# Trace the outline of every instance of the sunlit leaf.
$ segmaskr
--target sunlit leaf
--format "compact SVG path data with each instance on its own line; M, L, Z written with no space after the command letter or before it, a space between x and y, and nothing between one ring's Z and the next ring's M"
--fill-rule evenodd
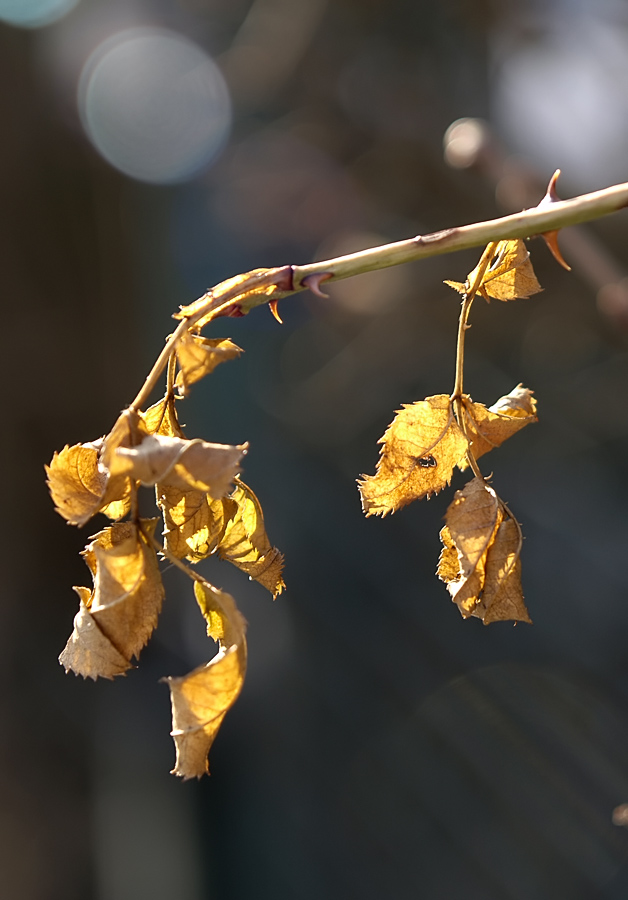
M542 290L535 275L524 241L520 239L499 241L492 259L484 272L478 291L484 296L505 301L528 297ZM444 282L460 293L467 293L471 288L478 274L478 265L468 275L465 284L452 281Z
M186 676L166 679L170 687L173 719L172 735L176 745L176 762L173 773L185 779L200 777L208 772L208 753L225 716L241 691L246 669L245 623L231 596L206 583L195 582L194 588L196 599L206 620L208 633L219 645L219 653L207 664L199 667Z
M500 398L488 409L483 404L471 402L469 398L463 398L463 410L467 434L471 442L471 451L476 460L492 449L499 446L505 441L527 425L537 421L536 410L536 402L530 390L520 384L507 395ZM464 470L468 464L464 458L459 467Z
M186 332L176 346L176 353L179 369L175 383L181 395L187 394L190 386L212 372L219 364L235 358L244 351L230 340L221 338L211 339Z
M276 597L285 586L281 573L283 568L283 557L279 550L271 545L265 530L262 508L254 492L240 480L229 498L237 504L237 509L227 523L223 537L218 546L218 553L220 557L229 561L265 587Z
M468 444L454 417L449 395L440 394L404 407L399 411L379 442L382 446L375 476L363 476L359 483L363 509L367 516L376 514L381 515L396 511L411 501L436 493L449 484L454 467L464 458Z
M497 621L510 620L531 622L524 600L521 584L521 564L520 560L521 540L520 530L514 520L508 516L500 525L494 540L489 549L486 562L486 570L484 590L480 601L473 611L473 615L479 617L486 624Z
M184 438L185 436L179 423L174 398L166 396L141 414L143 420L148 434L158 434L170 437Z
M115 473L129 476L145 485L162 484L184 491L192 489L209 493L216 500L228 491L236 475L240 470L239 461L246 452L248 444L236 446L210 443L198 439L190 440L159 434L146 436L139 446L131 448L122 447L117 452L113 465Z
M164 592L155 551L146 535L152 535L157 520L142 520L142 530L131 522L119 523L106 528L93 537L83 553L93 577L93 590L82 587L76 589L82 603L71 636L59 659L66 671L71 670L86 677L111 677L131 667L132 656L138 656L155 628L163 600Z
M157 488L157 501L164 518L164 537L165 549L179 558L186 558L193 562L197 562L212 554L223 537L227 523L237 510L236 503L226 496L215 501L205 492L193 490L185 491L158 483Z

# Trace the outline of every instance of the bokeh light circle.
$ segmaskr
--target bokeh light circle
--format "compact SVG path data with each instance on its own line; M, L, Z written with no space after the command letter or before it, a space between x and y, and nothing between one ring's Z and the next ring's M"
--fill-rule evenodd
M27 28L36 28L50 24L60 19L76 6L79 0L0 0L0 20L12 25Z
M178 34L160 29L135 28L118 33L101 44L91 55L84 67L79 81L78 98L80 116L87 135L101 155L119 170L138 180L163 184L184 181L194 176L212 160L224 145L230 129L231 107L228 89L219 69L201 48Z

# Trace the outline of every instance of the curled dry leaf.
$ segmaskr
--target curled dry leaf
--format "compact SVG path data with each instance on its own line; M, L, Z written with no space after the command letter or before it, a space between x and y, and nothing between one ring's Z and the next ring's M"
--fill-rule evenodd
M71 524L82 526L99 511L116 520L126 515L130 510L132 485L131 480L124 475L110 473L110 462L117 449L121 447L129 448L138 443L147 432L138 415L130 410L125 410L119 417L109 435L94 442L65 447L62 451L53 455L50 465L46 467L48 486L57 511Z
M176 761L173 773L185 779L200 777L208 772L208 753L225 716L241 691L246 669L245 622L238 610L232 597L207 583L197 581L194 586L195 596L207 623L208 635L219 643L219 653L207 664L199 667L184 677L166 679L170 687L173 719L172 735L176 746Z
M199 331L215 317L213 311L231 296L232 303L221 315L244 316L253 308L267 302L277 301L292 292L292 276L289 266L277 269L255 269L226 280L192 303L182 307L173 317L177 319L189 318L210 304L210 310L194 324L194 328Z
M211 339L186 332L176 346L176 353L179 370L175 383L181 395L187 395L190 386L212 372L221 363L236 358L244 351L230 340L221 338Z
M450 482L454 467L461 463L467 450L468 443L454 417L449 395L441 394L432 396L411 405L404 405L379 441L383 445L375 476L363 476L359 483L363 509L366 515L384 515L396 511L412 501L438 492Z
M529 259L530 255L521 239L499 241L494 255L481 280L478 292L487 299L492 298L505 301L528 297L542 290ZM478 273L478 266L468 274L465 284L447 280L445 283L460 293L467 293L473 284Z
M236 509L226 523L224 534L218 545L218 554L222 559L226 559L268 589L275 598L286 587L282 577L283 556L277 548L272 547L265 530L263 512L258 499L252 490L240 480L228 499L236 503Z
M114 473L131 477L145 485L159 484L177 488L182 491L193 489L208 493L215 499L224 495L229 489L236 475L240 471L239 462L248 449L246 444L237 446L209 443L199 439L191 440L159 434L146 436L139 446L131 448L122 447L118 449L115 459L111 465Z
M445 526L441 532L442 549L437 574L446 583L452 599L458 606L463 617L477 616L487 624L493 621L511 619L530 622L520 584L520 561L521 537L518 525L505 510L494 491L479 478L475 478L457 493L447 512Z
M164 541L166 550L179 558L186 558L192 562L197 562L213 554L224 535L226 526L237 510L237 504L228 497L214 500L204 492L194 490L184 491L158 483L157 488L157 501L164 517Z
M158 519L141 521L141 530L132 522L119 523L98 532L82 552L93 578L93 590L83 587L75 588L81 600L79 613L75 619L73 632L59 659L64 668L86 677L112 677L130 669L132 656L137 656L148 640L157 623L163 600L164 592L155 551L146 535L151 536Z
M536 410L537 405L533 396L533 392L519 384L507 395L500 398L488 409L483 404L471 402L470 398L464 397L462 401L466 432L470 440L470 449L476 460L492 449L499 446L506 440L530 423L537 421ZM464 459L458 467L463 470L467 467L468 462Z

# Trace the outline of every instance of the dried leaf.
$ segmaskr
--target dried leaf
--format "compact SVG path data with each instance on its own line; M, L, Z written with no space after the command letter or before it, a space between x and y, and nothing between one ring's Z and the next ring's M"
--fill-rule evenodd
M440 578L446 582L451 596L465 618L472 614L478 602L485 583L485 561L487 552L503 516L498 499L493 489L476 477L461 490L457 492L446 513L446 526L440 534L445 548L441 554L438 572Z
M185 436L179 423L175 405L174 398L166 396L141 414L141 415L148 434L158 434L173 437L184 438Z
M521 565L520 561L521 539L520 531L515 521L509 517L500 524L494 540L489 549L486 562L486 573L484 590L480 601L473 611L473 615L479 617L486 624L497 621L510 620L531 622L524 600L521 584Z
M455 420L449 395L440 394L404 407L399 411L379 442L383 444L375 476L363 476L359 483L363 509L366 515L383 515L396 511L411 501L436 493L449 484L454 467L462 461L467 449L467 440Z
M179 558L185 558L196 563L212 554L223 537L227 523L237 510L236 504L229 497L213 500L204 491L184 491L158 483L157 488L157 501L164 518L164 541L166 550Z
M520 384L507 395L500 398L488 410L483 404L471 402L469 398L463 398L463 405L467 435L470 439L470 449L476 460L487 452L501 444L528 424L537 421L536 410L536 402L530 390ZM458 468L463 470L468 466L468 462L464 458Z
M71 670L86 677L111 677L130 669L132 656L138 656L155 628L164 597L164 592L155 551L145 535L152 535L157 520L142 520L142 531L133 522L117 523L96 534L82 553L91 571L94 583L92 592L83 587L76 588L81 601L81 607L75 621L73 633L59 659L66 671Z
M177 319L187 318L196 314L210 302L211 310L194 324L195 329L200 330L215 317L213 310L221 305L227 295L233 292L232 303L221 315L244 316L253 308L267 302L280 299L291 293L291 287L285 280L291 281L291 275L284 269L266 269L260 268L236 276L222 282L191 304L182 307L173 317ZM235 292L239 286L243 287L240 293ZM287 290L279 284L285 282ZM274 284L271 278L277 278Z
M210 339L186 332L176 346L176 353L179 369L175 383L181 395L187 395L190 386L212 372L220 363L233 359L240 355L244 351L230 340L221 338Z
M208 634L219 643L219 653L207 664L182 677L166 679L170 687L173 722L172 734L176 748L176 763L172 773L188 779L208 773L208 754L226 713L238 697L245 677L246 663L245 623L231 596L206 583L194 582L195 597L207 622Z
M60 452L53 455L50 465L46 467L49 489L57 510L71 524L82 526L99 511L117 521L129 512L132 486L130 478L111 474L109 465L112 455L118 447L130 447L139 442L146 432L137 415L128 410L123 412L106 438L89 443L67 446Z
M277 548L272 547L265 530L262 508L257 497L249 487L239 480L229 498L237 504L237 510L227 523L224 535L218 546L218 554L242 570L269 590L275 598L286 587L281 575L283 567L283 556Z
M519 239L499 241L494 255L482 278L478 291L488 299L489 297L505 301L528 297L542 290L537 280L523 240ZM444 282L460 293L468 293L478 274L478 266L468 274L465 284L451 281Z
M240 470L239 461L246 452L248 444L236 446L210 443L198 439L190 440L158 434L146 436L139 446L131 448L121 447L116 453L113 472L129 476L145 485L161 484L185 491L191 489L209 493L215 500L228 491L236 475Z

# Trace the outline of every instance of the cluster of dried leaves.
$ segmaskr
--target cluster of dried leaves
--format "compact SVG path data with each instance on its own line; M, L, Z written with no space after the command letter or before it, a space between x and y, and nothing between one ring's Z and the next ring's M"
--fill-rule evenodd
M183 677L169 678L177 756L174 773L188 779L208 772L207 755L225 715L241 691L246 669L245 623L232 597L209 583L188 565L215 555L232 563L277 596L283 590L283 558L267 538L261 507L253 491L240 480L240 464L248 445L222 445L185 437L175 405L197 381L242 352L231 340L203 338L199 330L219 315L241 316L265 302L277 317L276 301L293 290L291 268L252 271L222 283L174 316L181 320L132 405L121 414L108 435L95 441L64 447L47 466L48 485L57 510L70 524L82 526L100 512L114 522L92 537L83 552L94 586L76 588L80 602L72 633L59 659L65 669L90 678L119 676L132 667L156 626L165 595L158 564L160 555L184 570L193 581L195 597L218 651L211 661ZM480 472L476 461L537 418L532 392L520 385L490 407L472 401L462 390L464 332L474 295L508 301L540 291L523 240L490 243L465 283L446 282L463 295L454 393L435 395L401 408L381 439L382 449L375 476L363 476L359 484L365 515L386 515L417 499L436 493L450 483L454 468L471 468L475 477L455 496L447 512L438 572L464 617L475 616L487 623L503 619L530 621L520 585L521 530L516 520ZM158 518L140 518L136 494L141 486L153 487L163 522L163 545L154 537ZM168 373L165 397L147 409L142 409L165 367ZM316 292L326 273L307 285Z
M476 616L486 624L500 620L531 621L524 602L520 579L521 528L506 505L482 476L477 466L478 459L536 419L536 403L530 390L519 385L488 408L463 393L459 384L452 395L439 394L402 407L380 440L382 447L375 476L362 476L359 485L364 512L367 516L393 513L412 501L437 493L449 484L455 468L463 470L471 466L475 476L454 498L447 511L446 524L440 535L443 546L437 573L446 584L463 617ZM511 240L489 245L478 266L469 274L465 283L445 282L463 295L463 315L467 314L474 295L507 301L530 296L540 290L523 240ZM458 355L463 349L465 321L460 331Z
M272 546L266 534L261 506L255 494L239 477L241 460L248 445L222 445L186 437L178 420L175 401L188 393L190 386L242 352L231 340L204 338L197 332L204 320L182 331L172 350L166 396L145 411L131 407L123 412L104 439L67 447L55 454L47 469L48 485L57 510L70 524L82 526L99 512L114 521L91 538L82 554L92 575L93 587L76 587L80 602L73 631L59 659L65 669L90 678L119 676L131 668L156 627L165 595L157 559L162 556L182 567L193 580L195 597L207 624L207 634L217 642L218 651L211 661L182 677L167 679L171 694L174 739L177 753L174 773L188 779L208 772L207 754L225 715L241 691L246 669L245 622L231 596L215 587L182 561L196 563L214 554L238 567L276 596L284 589L282 555ZM140 518L137 511L137 493L140 486L153 487L163 520L163 546L154 537L158 518ZM216 305L220 290L204 302Z

